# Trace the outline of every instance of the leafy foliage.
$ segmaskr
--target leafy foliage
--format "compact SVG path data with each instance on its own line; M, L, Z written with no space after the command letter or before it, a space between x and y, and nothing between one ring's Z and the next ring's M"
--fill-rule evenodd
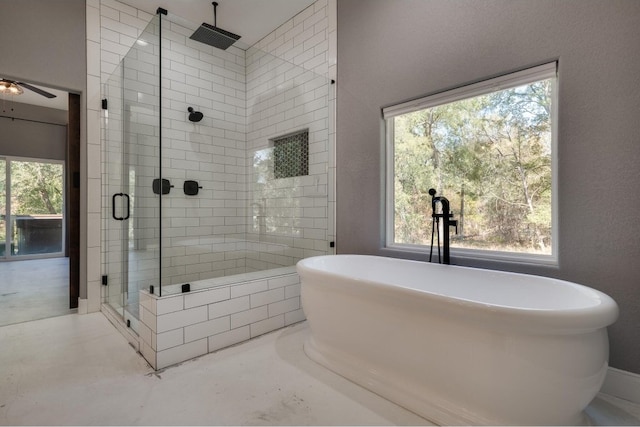
M11 202L13 215L54 214L62 214L63 204L63 168L61 164L34 162L11 161Z
M19 161L13 160L9 162L5 160L0 160L0 256L5 255L6 233L7 226L6 221L9 214L5 205L7 191L6 172L10 166L11 192L11 215L14 217L22 215L61 215L63 210L63 168L61 164L39 162ZM11 242L18 242L16 227L14 228Z
M551 101L552 79L537 82L394 117L395 219L395 243L429 244L431 236L430 222L431 198L428 194L429 188L436 188L438 192L448 198L460 225L458 235L453 238L453 246L534 253L551 253Z

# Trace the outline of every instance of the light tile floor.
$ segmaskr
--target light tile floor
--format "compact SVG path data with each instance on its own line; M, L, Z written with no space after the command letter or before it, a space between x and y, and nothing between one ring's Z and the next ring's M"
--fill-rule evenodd
M0 326L73 313L78 310L69 308L69 258L61 257L32 260L8 261L0 262Z
M304 355L302 345L309 333L306 321L247 342L155 373L101 313L87 315L70 315L0 327L0 424L19 425L372 425L430 425L427 421L319 366ZM639 425L640 407L601 394L588 409L592 420L597 425Z

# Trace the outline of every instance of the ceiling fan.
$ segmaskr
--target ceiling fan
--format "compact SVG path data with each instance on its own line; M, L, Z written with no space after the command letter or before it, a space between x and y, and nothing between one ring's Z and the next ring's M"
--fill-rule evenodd
M26 83L7 79L0 78L0 94L18 95L23 93L22 87L28 89L40 95L44 96L48 98L55 98L56 95Z

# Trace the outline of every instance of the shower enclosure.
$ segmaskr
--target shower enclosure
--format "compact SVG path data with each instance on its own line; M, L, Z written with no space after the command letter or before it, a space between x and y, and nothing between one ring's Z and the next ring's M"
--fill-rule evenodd
M102 173L103 242L102 255L103 302L135 330L138 326L140 292L162 299L183 292L207 288L216 283L231 284L292 273L296 262L305 257L330 253L328 210L329 112L330 80L254 47L243 46L239 41L224 51L188 38L200 26L160 9L103 86ZM189 113L195 110L204 114L200 122L189 121Z

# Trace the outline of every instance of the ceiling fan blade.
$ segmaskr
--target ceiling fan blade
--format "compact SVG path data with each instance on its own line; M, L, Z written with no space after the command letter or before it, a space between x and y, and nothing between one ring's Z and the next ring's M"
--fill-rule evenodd
M54 98L57 96L53 94L31 85L23 82L19 82L17 81L14 83L39 94L48 98Z

